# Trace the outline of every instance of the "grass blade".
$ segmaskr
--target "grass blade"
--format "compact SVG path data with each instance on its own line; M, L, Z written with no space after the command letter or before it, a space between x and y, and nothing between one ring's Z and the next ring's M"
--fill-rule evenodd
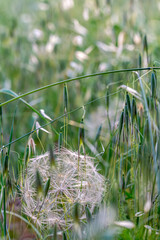
M54 83L47 85L44 86L33 90L28 92L15 97L14 98L0 104L0 107L12 102L19 99L34 93L47 89L51 87L57 86L62 84L67 83L74 81L83 79L93 77L106 75L111 74L121 73L128 72L138 71L151 70L160 70L160 67L148 67L144 68L135 68L127 69L113 70L105 72L95 73L81 76L69 79ZM0 90L0 93L3 93L3 90Z

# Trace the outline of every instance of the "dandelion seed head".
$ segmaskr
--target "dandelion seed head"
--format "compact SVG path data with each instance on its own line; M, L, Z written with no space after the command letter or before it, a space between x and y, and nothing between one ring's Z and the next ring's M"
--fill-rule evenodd
M97 172L97 168L94 164L94 159L90 157L81 155L80 156L75 152L66 149L62 149L59 153L55 151L56 161L56 167L51 169L49 156L49 152L31 159L30 160L27 167L27 175L25 179L22 193L24 201L24 205L23 209L26 214L38 225L46 224L49 225L54 225L55 223L59 226L64 229L69 228L73 225L73 220L72 213L74 206L77 202L81 204L81 208L84 209L87 204L92 212L95 206L100 204L102 200L105 187L105 180L103 176ZM43 184L44 186L47 181L50 177L50 185L48 193L45 199L41 195L37 200L37 196L35 184L36 180L35 178L37 169L41 176ZM78 157L79 159L79 170L78 167Z

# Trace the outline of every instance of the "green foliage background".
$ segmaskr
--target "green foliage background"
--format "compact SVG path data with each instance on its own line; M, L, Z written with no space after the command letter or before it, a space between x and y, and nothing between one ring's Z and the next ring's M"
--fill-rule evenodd
M19 95L40 87L78 76L104 71L142 67L160 67L160 40L159 36L160 32L160 2L156 0L152 1L146 0L121 0L117 1L109 0L74 0L72 8L64 9L65 1L59 0L34 1L0 0L0 102L2 103L10 99L10 95L4 93L4 89L11 90ZM155 173L153 169L153 161L150 138L148 135L146 110L143 101L135 99L138 113L142 102L142 118L139 112L140 125L136 122L139 132L133 131L131 114L129 114L129 130L126 130L126 119L123 127L125 129L118 143L116 126L120 126L119 118L126 102L126 90L119 88L122 84L134 89L141 95L141 87L133 72L123 72L118 74L102 75L71 82L67 84L68 102L67 113L79 107L86 106L65 117L63 117L45 128L52 133L51 135L41 131L38 139L35 132L32 136L36 144L37 155L48 150L49 145L58 146L58 139L61 132L63 137L63 146L78 152L79 124L84 114L85 140L86 138L85 150L87 154L96 157L95 163L111 186L108 194L107 190L104 201L108 204L115 206L118 220L130 220L136 224L135 229L120 231L116 239L140 239L140 235L144 239L155 239L159 233L159 206L157 206L141 220L135 217L136 212L143 211L144 205L147 200L148 192L154 195L158 194L155 182ZM41 126L46 123L44 118L36 117L35 113L21 101L17 100L2 107L3 115L3 125L1 121L1 146L8 144L12 133L12 140L19 138L35 128L35 118ZM24 98L30 105L39 112L42 108L50 118L55 119L62 115L66 112L64 108L64 84L28 95ZM156 88L156 96L152 97L151 72L139 71L142 77L152 122L152 130L157 162L159 158L158 146L159 142L159 122L158 118L159 106L159 70L156 74L157 83ZM29 135L11 145L10 160L10 177L17 186L20 181L19 177L22 169L28 140ZM152 230L145 230L144 225L150 224L149 219L151 219ZM1 176L3 171L3 155L1 150ZM109 101L106 105L106 92L110 95ZM124 188L119 184L124 177ZM128 165L123 166L123 161L127 159ZM13 196L18 191L13 186ZM100 239L110 239L109 234ZM132 89L129 93L132 102ZM1 181L1 190L2 192L3 181ZM151 188L153 182L155 188ZM95 146L96 152L92 151ZM111 238L115 236L111 234Z

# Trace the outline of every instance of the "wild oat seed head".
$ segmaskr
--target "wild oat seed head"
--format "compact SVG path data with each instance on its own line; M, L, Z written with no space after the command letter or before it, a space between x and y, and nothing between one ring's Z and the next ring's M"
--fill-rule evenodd
M46 224L52 225L56 224L63 229L67 228L72 226L73 222L73 210L75 203L80 203L82 209L84 214L86 204L89 206L91 213L96 205L101 203L104 191L105 185L105 181L103 176L99 174L96 168L93 163L94 159L90 157L81 155L79 157L77 153L63 148L59 151L55 152L56 160L56 167L51 169L50 164L50 159L49 152L31 159L28 164L27 171L27 175L25 180L23 189L22 193L24 201L24 205L23 207L24 211L35 223L39 225ZM40 196L37 200L36 185L36 171L38 170L41 176L44 186L50 177L50 186L46 197ZM79 170L78 167L78 157L79 159ZM82 217L82 210L81 215Z

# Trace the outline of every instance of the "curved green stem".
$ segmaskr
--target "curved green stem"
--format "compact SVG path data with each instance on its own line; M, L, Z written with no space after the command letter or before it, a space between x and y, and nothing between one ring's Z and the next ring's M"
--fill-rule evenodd
M144 68L135 68L127 69L113 70L104 72L100 72L86 75L81 76L69 79L61 81L47 85L44 86L33 90L23 94L19 95L19 96L9 100L0 104L0 108L1 107L16 100L29 95L35 93L49 88L52 87L66 83L68 83L74 81L91 77L99 76L117 73L128 72L136 71L151 70L160 70L160 67L148 67Z

